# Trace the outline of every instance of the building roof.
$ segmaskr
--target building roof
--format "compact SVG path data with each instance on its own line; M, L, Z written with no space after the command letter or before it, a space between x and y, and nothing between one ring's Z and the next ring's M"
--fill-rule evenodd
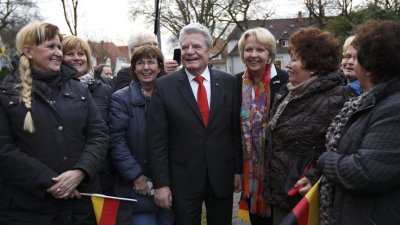
M129 53L128 46L117 46L112 42L105 42L103 41L99 43L97 42L88 41L92 51L92 56L97 59L99 64L101 63L105 63L105 61L108 57L110 59L112 68L114 69L115 68L116 60L117 58L121 58L125 59L126 62L129 62Z
M288 33L289 35L299 28L308 26L313 25L308 21L311 21L307 18L304 18L300 16L301 17L293 18L276 19L260 20L254 20L248 21L248 28L263 27L267 28L275 37L277 39L278 39L283 35L287 34ZM231 34L228 36L228 40L235 39L239 39L243 31L242 31L237 27L235 27Z
M274 36L278 44L282 40L288 40L291 34L295 32L298 28L309 26L311 25L308 18L303 18L300 16L296 18L275 19L263 20L256 20L248 21L248 28L263 27L269 30ZM228 40L239 40L243 32L237 27L235 27L231 34L228 36ZM228 53L234 55L239 54L237 45ZM287 51L287 48L283 48L278 45L277 48L277 52L283 52Z

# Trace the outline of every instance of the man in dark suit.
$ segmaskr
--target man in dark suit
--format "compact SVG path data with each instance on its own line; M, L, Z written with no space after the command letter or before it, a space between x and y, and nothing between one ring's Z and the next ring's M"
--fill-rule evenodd
M207 225L230 225L232 221L233 191L241 191L241 169L242 165L239 120L239 116L235 108L237 91L235 91L235 79L232 75L212 69L208 65L213 41L208 29L204 26L196 23L187 25L181 30L179 40L181 46L183 69L156 80L154 93L149 107L147 122L150 164L152 171L155 190L154 197L157 204L164 208L172 208L175 215L175 225L200 225L201 221L202 204L204 201L207 211Z

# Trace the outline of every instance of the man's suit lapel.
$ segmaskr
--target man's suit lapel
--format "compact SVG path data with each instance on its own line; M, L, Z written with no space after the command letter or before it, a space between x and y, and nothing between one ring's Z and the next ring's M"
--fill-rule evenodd
M186 73L184 69L181 69L180 71L180 75L178 79L178 90L183 97L190 106L190 107L197 116L199 120L203 123L201 114L199 110L197 102L193 94L193 92L187 77Z
M210 78L211 82L210 83L211 95L211 99L210 101L211 103L209 115L209 122L208 120L209 127L212 122L212 121L215 116L217 108L218 102L218 96L220 95L221 85L219 74L210 68L209 67L210 73Z

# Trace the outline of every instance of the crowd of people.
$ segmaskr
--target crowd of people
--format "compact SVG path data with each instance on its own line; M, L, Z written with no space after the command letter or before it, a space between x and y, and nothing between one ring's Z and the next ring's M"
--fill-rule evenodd
M400 139L396 137L400 128L400 23L393 21L369 21L359 26L355 33L346 40L341 51L338 41L332 33L313 27L300 28L290 36L288 52L290 58L284 71L275 66L276 39L268 29L259 27L246 30L238 42L238 50L245 67L244 71L234 75L214 69L210 63L213 38L208 28L200 23L190 23L180 30L181 67L177 61L164 58L153 33L146 31L137 32L129 41L131 59L130 66L120 70L116 77L112 77L111 66L104 64L92 66L90 46L86 40L73 36L63 36L55 24L36 22L26 25L17 33L14 71L0 81L0 225L96 225L96 220L91 200L80 193L100 193L112 196L136 199L126 224L135 225L201 225L203 205L205 205L207 225L232 225L233 192L241 193L240 203L248 206L251 225L278 225L319 179L319 223L325 225L400 224Z

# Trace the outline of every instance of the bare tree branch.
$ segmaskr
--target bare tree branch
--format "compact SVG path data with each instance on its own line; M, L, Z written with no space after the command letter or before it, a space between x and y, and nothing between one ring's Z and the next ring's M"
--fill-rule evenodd
M72 35L77 36L77 28L78 24L77 21L78 15L77 17L78 4L78 0L71 0L72 7L72 11L71 11L69 6L68 8L65 0L60 0L62 4L63 8L64 17L68 27ZM72 13L72 16L68 16L67 12Z
M241 1L233 0L163 0L163 4L161 8L160 22L161 26L171 32L175 40L178 39L181 28L186 25L195 22L200 23L208 27L215 40L219 38L226 39L232 29L236 24L242 31L248 28L248 20L259 18L264 18L266 19L272 15L272 11L268 9L268 1L262 0L245 0ZM135 18L134 15L144 15L148 24L154 23L154 11L152 6L145 5L137 3L132 3L131 11L132 19ZM219 54L213 56L216 58ZM225 45L226 47L227 39Z

